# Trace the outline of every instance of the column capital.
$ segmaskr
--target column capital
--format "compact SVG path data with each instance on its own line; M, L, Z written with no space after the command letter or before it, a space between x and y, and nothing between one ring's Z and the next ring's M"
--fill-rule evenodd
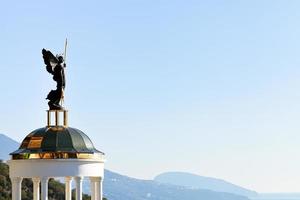
M89 177L90 181L93 182L100 182L104 179L101 177Z
M65 177L65 179L66 183L68 181L72 181L74 179L72 178L74 177L69 176Z
M49 178L50 177L40 177L40 181L43 182L48 182Z
M11 181L15 183L21 182L23 179L22 177L11 177Z
M40 182L40 178L38 177L33 177L32 180L34 183L39 183Z
M83 181L83 177L81 176L78 176L74 177L74 180L77 182L82 182Z

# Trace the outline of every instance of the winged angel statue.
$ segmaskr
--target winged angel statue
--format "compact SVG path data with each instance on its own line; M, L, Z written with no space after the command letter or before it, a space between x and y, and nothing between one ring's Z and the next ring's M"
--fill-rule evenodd
M64 57L60 55L55 56L48 50L43 49L42 51L44 62L46 65L46 69L49 73L53 75L53 80L57 82L56 90L51 90L47 96L49 108L51 110L63 110L61 103L64 97L64 91L66 83L65 82L65 74L64 70L66 67L66 65ZM63 55L66 56L66 53Z

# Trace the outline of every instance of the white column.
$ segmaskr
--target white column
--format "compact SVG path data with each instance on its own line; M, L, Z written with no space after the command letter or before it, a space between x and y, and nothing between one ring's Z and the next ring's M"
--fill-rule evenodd
M32 177L33 185L33 200L40 200L40 196L39 198L40 193L40 189L39 185L40 183L40 179L38 177L34 177L33 179Z
M76 186L76 200L82 200L82 182L83 178L81 177L75 177L74 180L75 178Z
M66 177L65 180L65 200L71 200L72 198L72 177Z
M102 191L102 184L103 186L102 181L103 183L102 179L103 181L102 177L97 177L96 182L96 200L102 200L103 196Z
M91 195L91 200L96 200L96 179L98 178L94 177L90 177L90 181Z
M49 178L47 177L42 177L41 180L41 200L48 200L48 182Z
M12 185L12 200L21 200L21 188L22 178L20 177L13 177L12 179L11 177Z

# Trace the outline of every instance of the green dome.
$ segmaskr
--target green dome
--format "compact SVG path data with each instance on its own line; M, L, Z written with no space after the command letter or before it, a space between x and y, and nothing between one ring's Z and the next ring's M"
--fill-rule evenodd
M52 126L48 127L40 128L35 130L25 137L18 150L11 153L13 159L48 158L87 158L93 154L104 155L104 154L96 149L91 141L88 136L78 129L69 127L59 126Z

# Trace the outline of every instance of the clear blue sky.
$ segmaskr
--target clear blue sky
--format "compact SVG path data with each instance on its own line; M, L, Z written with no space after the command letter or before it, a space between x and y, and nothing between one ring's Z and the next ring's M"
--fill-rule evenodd
M47 48L56 53L62 53L65 36L69 39L66 98L66 104L70 112L70 125L81 129L92 138L97 148L107 153L107 168L130 176L149 179L164 171L187 171L206 176L218 177L261 192L300 192L300 158L300 20L300 1L252 0L245 1L215 0L203 1L181 0L139 0L113 1L50 1L3 1L0 8L1 44L0 86L1 98L0 131L19 141L32 130L45 125L47 104L45 96L56 85L45 69L41 54L41 48Z

